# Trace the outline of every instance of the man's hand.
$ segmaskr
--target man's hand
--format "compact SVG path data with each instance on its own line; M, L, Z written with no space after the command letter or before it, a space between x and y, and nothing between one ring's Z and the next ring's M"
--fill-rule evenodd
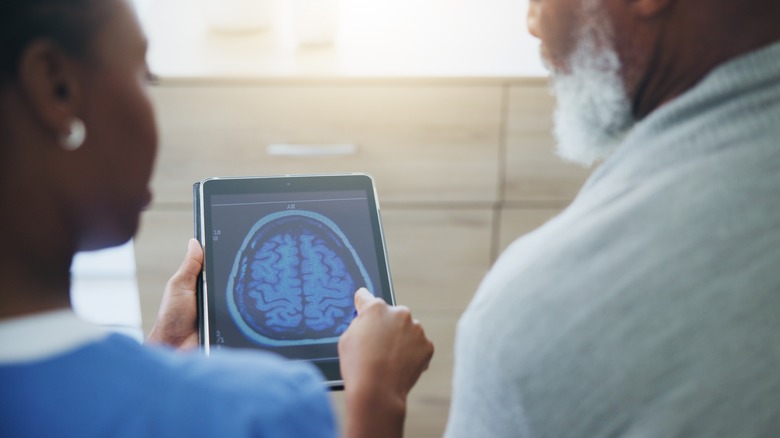
M156 322L147 340L147 344L161 344L180 349L188 349L197 347L198 343L196 283L203 264L203 251L198 241L194 239L190 239L184 260L179 268L166 285Z
M434 351L433 344L427 338L421 325L413 319L408 308L402 306L390 307L382 299L374 297L365 289L360 289L355 295L355 304L358 314L339 341L340 368L344 382L347 414L346 438L369 437L401 437L403 432L407 395L429 363Z

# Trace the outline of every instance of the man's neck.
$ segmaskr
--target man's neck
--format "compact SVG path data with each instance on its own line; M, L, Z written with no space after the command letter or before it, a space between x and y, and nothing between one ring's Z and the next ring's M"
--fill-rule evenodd
M780 7L772 5L761 7L751 6L759 2L750 2L751 7L736 1L731 10L718 2L717 11L705 11L693 3L689 6L679 5L659 38L646 66L645 73L638 84L635 94L633 111L637 119L642 119L656 109L691 89L714 69L740 56L780 41Z

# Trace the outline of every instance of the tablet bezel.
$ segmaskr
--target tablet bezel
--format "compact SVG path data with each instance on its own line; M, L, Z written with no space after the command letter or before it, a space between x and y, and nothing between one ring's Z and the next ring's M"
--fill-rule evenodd
M374 239L374 250L379 271L380 290L385 292L381 298L393 306L395 302L379 206L374 181L370 175L357 173L348 174L323 174L283 175L248 177L217 177L207 178L194 185L195 234L204 249L204 266L199 283L198 298L199 342L206 356L210 354L211 343L209 326L213 323L214 314L208 311L214 299L209 293L208 287L209 277L208 271L212 263L211 239L206 239L208 226L211 220L210 199L212 195L227 194L231 195L250 194L316 192L331 192L351 190L365 191L367 200L371 229ZM327 360L312 360L325 377L327 386L332 389L343 389L343 381L340 374L338 358Z

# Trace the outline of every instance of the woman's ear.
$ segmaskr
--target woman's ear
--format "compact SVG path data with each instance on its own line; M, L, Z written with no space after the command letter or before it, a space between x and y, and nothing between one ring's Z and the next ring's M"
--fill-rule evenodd
M79 67L74 59L66 54L58 45L53 42L42 39L29 44L21 56L18 75L23 95L27 100L39 122L57 138L68 134L72 120L76 117L80 117L79 111L82 93L79 77Z

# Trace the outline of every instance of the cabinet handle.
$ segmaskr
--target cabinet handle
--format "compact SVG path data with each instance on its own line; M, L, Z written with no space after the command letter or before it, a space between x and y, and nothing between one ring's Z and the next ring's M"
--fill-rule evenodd
M275 143L267 145L266 150L269 155L277 156L300 157L344 156L351 155L356 155L358 152L358 145L349 143L339 144L297 144Z

